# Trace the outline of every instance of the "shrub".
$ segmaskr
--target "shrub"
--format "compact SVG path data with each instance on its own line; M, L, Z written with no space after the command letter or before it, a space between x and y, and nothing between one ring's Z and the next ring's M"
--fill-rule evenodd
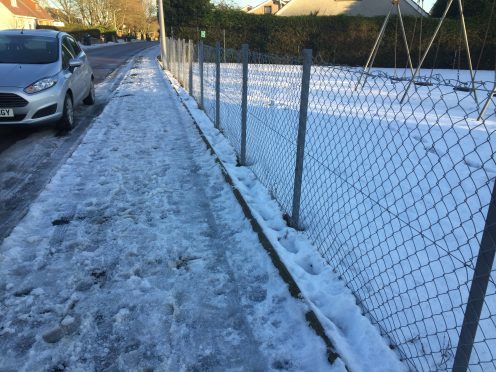
M117 33L104 27L94 28L88 28L81 25L68 25L64 27L46 26L41 26L41 25L37 27L40 29L51 29L60 31L65 32L73 36L78 41L82 42L85 36L89 35L93 38L99 39L103 37L105 41L115 41L117 38Z
M210 44L223 40L223 30L226 30L226 47L231 48L239 48L242 43L248 43L251 50L280 55L299 55L303 48L312 48L318 61L350 65L361 65L365 63L383 22L385 17L333 16L315 16L281 17L271 15L261 16L248 14L235 10L214 10L202 21L174 30L174 36L198 41L200 30L207 30L205 43ZM460 34L459 21L455 19L446 19L438 39L434 44L424 66L440 68L467 68L467 59ZM494 69L496 52L496 35L495 28L491 27L481 56L486 31L489 20L473 19L467 20L471 50L475 68L480 57L481 62L478 67L482 69ZM387 28L386 33L375 62L375 66L392 67L405 67L407 59L396 18L392 17ZM405 27L414 65L419 61L421 53L425 50L439 20L430 18L417 19L413 17L404 17ZM421 39L419 29L423 29Z

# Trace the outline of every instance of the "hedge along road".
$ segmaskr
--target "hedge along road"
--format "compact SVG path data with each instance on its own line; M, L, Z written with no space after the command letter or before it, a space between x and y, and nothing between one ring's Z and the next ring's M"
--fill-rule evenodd
M97 101L95 105L78 107L75 114L77 125L70 133L61 133L56 131L53 126L27 127L10 127L0 126L0 244L24 215L32 202L47 183L63 161L68 158L78 144L92 120L100 114L106 105L112 92L118 85L127 66L125 62L145 49L156 45L156 42L133 42L85 50L94 71L97 95Z

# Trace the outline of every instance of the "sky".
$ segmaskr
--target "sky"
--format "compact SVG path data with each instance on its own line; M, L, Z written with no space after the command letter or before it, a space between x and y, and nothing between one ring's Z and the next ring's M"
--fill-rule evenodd
M253 5L251 6L257 5L257 4L262 2L262 0L227 0L229 1L225 1L234 5L237 5L241 7L248 5ZM435 1L436 0L424 0L424 9L428 11L430 10ZM417 3L421 3L421 0L416 0ZM213 1L215 3L220 1Z

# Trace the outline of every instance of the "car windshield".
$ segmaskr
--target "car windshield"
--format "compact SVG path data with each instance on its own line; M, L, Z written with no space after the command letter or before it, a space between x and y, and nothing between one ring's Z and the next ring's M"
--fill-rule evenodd
M57 38L17 34L19 35L0 35L0 63L23 64L47 64L56 62L58 59L58 43Z

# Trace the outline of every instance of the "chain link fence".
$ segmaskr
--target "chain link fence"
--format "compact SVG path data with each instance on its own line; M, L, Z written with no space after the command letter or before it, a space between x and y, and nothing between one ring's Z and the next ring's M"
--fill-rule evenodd
M411 370L461 370L481 371L496 370L496 277L493 263L496 244L496 194L494 187L496 172L496 119L494 90L496 81L491 72L478 72L475 92L469 85L470 77L466 71L444 71L441 76L427 70L407 93L407 99L399 103L408 85L408 75L374 70L365 75L360 68L327 65L322 61L304 62L304 57L286 58L239 50L232 50L168 39L167 65L233 145L243 164L249 166L266 186L296 227L304 230L326 261L353 292L364 313L377 327ZM483 105L488 108L478 120Z

